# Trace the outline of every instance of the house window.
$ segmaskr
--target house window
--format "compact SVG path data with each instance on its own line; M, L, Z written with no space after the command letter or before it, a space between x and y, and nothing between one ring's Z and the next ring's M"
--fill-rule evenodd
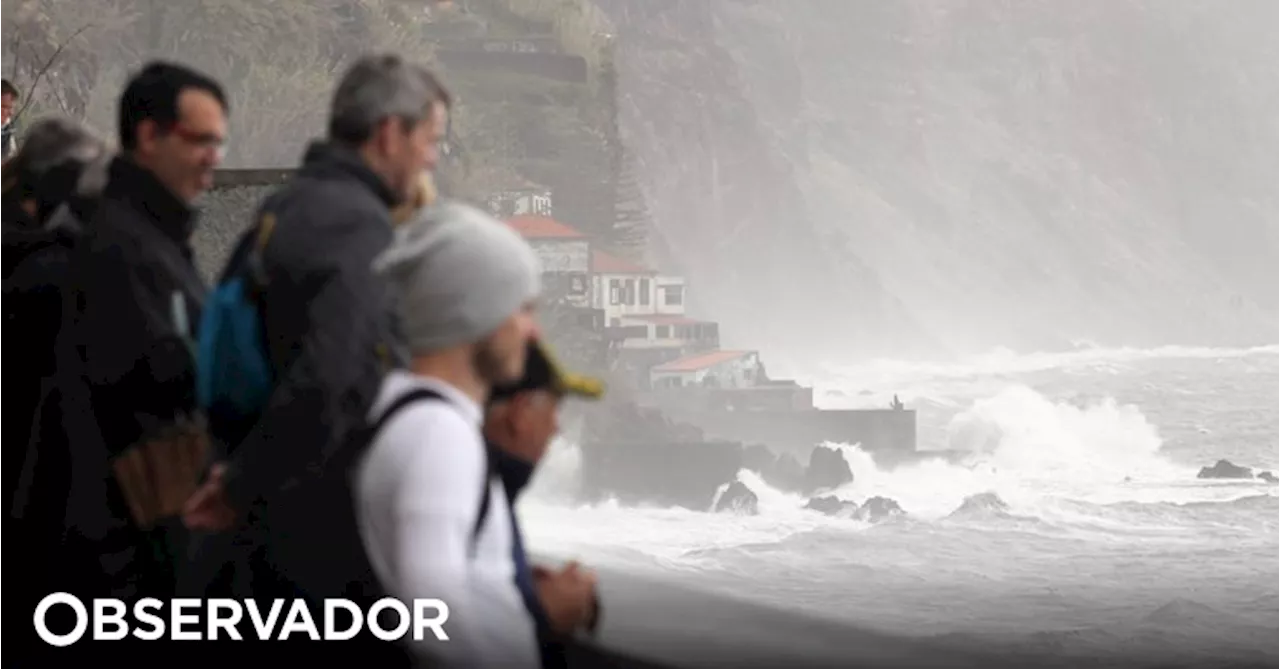
M621 303L621 281L617 279L611 279L609 285L609 297L611 305L617 305Z
M627 279L625 285L625 294L624 303L627 305L636 305L636 287L634 279Z
M657 339L666 339L670 338L670 326L666 325L661 325L655 327L655 335Z
M678 306L683 304L683 286L666 286L664 292L665 297L664 304L668 306Z
M639 286L639 305L646 306L650 304L650 283L649 279L640 279Z

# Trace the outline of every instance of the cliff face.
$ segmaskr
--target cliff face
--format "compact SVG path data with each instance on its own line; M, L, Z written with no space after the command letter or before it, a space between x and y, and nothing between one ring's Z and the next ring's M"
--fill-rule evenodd
M928 349L932 342L859 257L836 248L843 242L824 232L809 212L803 187L805 146L789 146L797 128L770 122L801 104L794 90L758 95L772 82L751 71L725 43L712 2L601 2L618 26L619 117L623 138L636 158L656 225L656 254L691 279L695 307L720 321L725 346L765 347L773 355L803 344L809 351L841 352L852 346L863 352L886 353L898 348ZM780 78L798 84L793 60L773 58L765 43L755 50L762 63L784 71Z
M726 345L756 345L797 363L885 355L968 353L1003 346L1019 349L1061 348L1081 339L1107 345L1272 343L1277 340L1276 47L1274 2L1240 2L1230 12L1196 1L1061 4L1050 0L931 2L595 0L616 25L622 134L636 157L658 228L659 253L692 279L699 305L722 322Z

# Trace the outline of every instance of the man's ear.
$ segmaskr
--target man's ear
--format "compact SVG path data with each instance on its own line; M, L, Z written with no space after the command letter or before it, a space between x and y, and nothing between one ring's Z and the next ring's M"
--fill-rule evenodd
M386 154L392 153L402 142L407 130L403 120L395 115L381 120L375 130L376 146L379 153Z
M138 123L135 134L136 138L136 145L137 149L143 152L149 152L154 145L160 138L162 134L161 129L158 123L151 119L144 119Z

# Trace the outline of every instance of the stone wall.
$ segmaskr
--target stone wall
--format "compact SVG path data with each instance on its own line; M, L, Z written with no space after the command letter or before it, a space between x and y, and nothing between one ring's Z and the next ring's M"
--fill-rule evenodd
M200 211L200 218L193 240L196 263L203 277L211 283L216 279L240 236L253 222L254 215L261 201L291 174L292 170L219 170L215 177L215 186L201 198L197 205Z
M718 486L734 481L743 464L743 452L739 443L716 441L669 441L631 438L614 441L594 441L582 449L582 493L589 502L611 497L625 505L653 504L682 507L698 511L710 511Z
M916 413L912 410L887 410L731 411L697 410L673 401L663 403L661 409L671 420L694 425L703 430L708 438L738 441L745 445L762 444L779 453L789 453L797 457L806 457L813 447L826 441L848 444L861 444L862 449L873 454L883 464L912 459L916 454Z

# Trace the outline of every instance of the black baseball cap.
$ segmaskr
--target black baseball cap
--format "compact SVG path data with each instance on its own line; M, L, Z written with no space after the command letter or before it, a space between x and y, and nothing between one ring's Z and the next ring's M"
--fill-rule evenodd
M572 395L588 399L599 399L604 393L604 383L596 378L567 372L559 365L547 345L539 339L530 341L523 377L515 383L505 386L495 387L490 396L490 401L507 399L521 392L537 390L548 390L560 395Z

